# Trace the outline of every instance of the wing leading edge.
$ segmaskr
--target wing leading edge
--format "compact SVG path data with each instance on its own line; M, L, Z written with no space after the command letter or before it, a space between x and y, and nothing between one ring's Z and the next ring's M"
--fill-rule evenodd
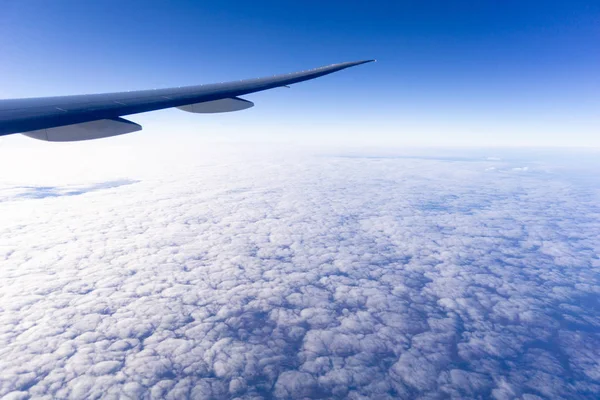
M0 100L0 136L17 133L24 133L28 136L43 140L54 141L65 141L86 140L132 132L141 129L140 125L118 118L122 116L168 108L177 107L185 111L203 113L236 111L252 107L253 103L237 97L244 95L313 79L374 60L335 64L300 72L267 77L215 84L200 85L175 88L113 93L55 97Z

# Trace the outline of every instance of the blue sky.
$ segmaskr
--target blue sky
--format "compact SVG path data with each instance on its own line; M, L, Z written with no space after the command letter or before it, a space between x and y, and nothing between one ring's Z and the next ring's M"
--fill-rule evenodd
M172 136L218 137L224 140L364 145L600 146L599 131L600 53L596 50L600 39L600 3L593 1L419 1L344 1L291 3L275 1L232 2L152 1L54 1L8 1L3 2L0 17L0 97L9 98L142 89L222 81L282 73L343 61L376 58L379 62L292 87L249 96L258 106L246 112L205 117L169 110L130 118L144 126L144 139ZM111 141L140 140L140 134Z

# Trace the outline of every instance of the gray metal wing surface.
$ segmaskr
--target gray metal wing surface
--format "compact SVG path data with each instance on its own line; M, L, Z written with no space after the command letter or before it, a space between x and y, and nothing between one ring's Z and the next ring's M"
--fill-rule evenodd
M222 83L153 90L54 97L0 100L0 136L19 133L38 139L52 141L68 141L85 140L122 134L140 130L141 126L119 117L133 114L175 107L189 112L202 113L237 111L252 107L253 103L238 97L244 95L313 79L374 60L366 60L336 64L294 73Z

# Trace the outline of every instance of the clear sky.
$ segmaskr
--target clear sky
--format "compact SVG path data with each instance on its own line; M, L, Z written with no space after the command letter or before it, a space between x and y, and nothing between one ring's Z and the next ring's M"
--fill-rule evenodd
M315 1L293 2L271 1L65 1L3 0L0 5L0 98L12 98L145 89L216 82L290 72L343 61L376 58L378 62L291 87L248 96L257 106L245 112L208 116L191 115L175 109L130 117L145 127L141 133L105 140L120 141L196 137L240 141L399 146L408 145L465 145L600 146L600 1ZM31 140L17 137L3 138L3 147Z

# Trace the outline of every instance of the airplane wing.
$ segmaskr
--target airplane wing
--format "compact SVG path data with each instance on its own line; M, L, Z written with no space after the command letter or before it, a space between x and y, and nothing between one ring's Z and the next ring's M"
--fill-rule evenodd
M305 71L268 77L230 82L173 88L101 94L96 94L53 97L0 100L0 136L21 133L33 138L49 141L71 141L86 140L119 135L143 129L140 125L122 118L122 116L168 108L176 107L184 111L196 113L212 113L236 111L252 107L254 103L237 97L247 94L284 86L316 78L351 67L373 61L360 61L335 64Z

